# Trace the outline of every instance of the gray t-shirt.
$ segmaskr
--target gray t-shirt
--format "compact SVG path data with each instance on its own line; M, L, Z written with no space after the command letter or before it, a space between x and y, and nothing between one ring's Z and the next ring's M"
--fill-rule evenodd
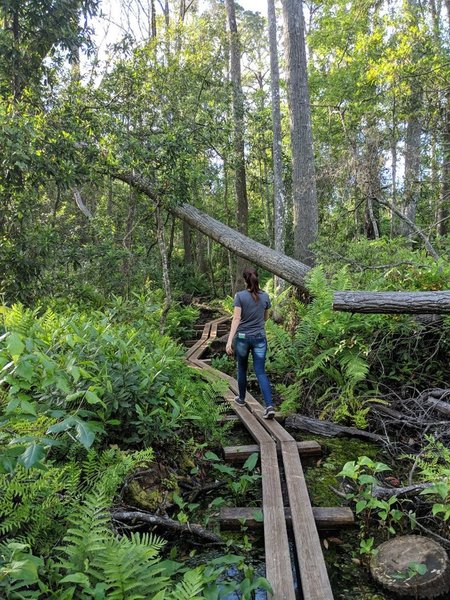
M237 334L241 333L247 336L256 336L265 334L265 323L264 316L265 310L271 307L269 295L265 292L260 290L258 293L259 299L255 301L252 295L248 290L237 292L234 299L234 307L241 307L241 320L237 330Z

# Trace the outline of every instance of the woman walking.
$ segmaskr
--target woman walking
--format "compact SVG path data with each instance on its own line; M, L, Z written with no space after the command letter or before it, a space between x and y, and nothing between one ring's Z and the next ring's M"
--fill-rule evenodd
M239 395L235 400L238 405L244 406L247 386L247 371L249 354L252 353L254 369L261 391L265 406L263 417L267 419L273 419L275 414L273 404L271 386L265 371L265 362L267 350L267 341L265 331L265 322L269 317L270 299L267 293L260 290L257 272L254 268L245 268L243 276L247 289L236 293L234 300L234 310L232 324L226 348L227 355L233 355L232 343L234 339L234 345L238 368L238 381Z

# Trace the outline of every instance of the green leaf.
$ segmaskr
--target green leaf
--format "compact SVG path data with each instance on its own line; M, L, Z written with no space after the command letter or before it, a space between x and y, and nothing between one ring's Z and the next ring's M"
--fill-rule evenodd
M258 462L259 458L259 453L257 452L253 452L248 458L245 462L243 466L243 468L249 471L252 471L255 467Z
M37 416L36 413L35 405L32 403L26 400L21 400L20 403L20 407L23 414L27 414Z
M377 479L372 476L367 474L363 474L358 477L358 481L362 484L377 484Z
M86 449L90 448L95 438L95 432L91 425L84 421L80 419L76 418L75 420L76 438Z
M363 511L366 507L367 505L367 501L365 500L361 500L356 503L355 510L356 514L358 514Z
M31 468L44 457L45 453L45 449L42 445L35 443L29 445L23 454L19 457L18 462L28 469Z
M65 577L61 579L60 583L78 583L87 588L91 587L90 586L90 581L88 577L83 573L78 572L76 573L70 574Z
M22 353L25 348L25 346L22 340L20 335L16 332L11 332L8 338L7 343L7 348L9 352L13 359L17 359Z
M69 429L74 425L75 421L74 417L70 416L64 420L51 426L47 429L46 434L54 433L58 433L63 431L67 431Z
M263 522L264 520L263 513L261 509L257 510L252 513L253 519L257 522Z
M98 397L96 393L89 390L85 392L85 398L88 404L94 405L95 404L100 404L105 408L106 408L106 404Z
M204 457L206 460L213 461L220 461L220 458L213 452L209 451L205 453Z

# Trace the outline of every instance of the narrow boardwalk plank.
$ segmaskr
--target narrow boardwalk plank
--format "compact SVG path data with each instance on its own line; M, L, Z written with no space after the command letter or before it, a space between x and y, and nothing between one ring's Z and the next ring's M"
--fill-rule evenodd
M243 462L252 454L259 451L258 445L241 445L239 446L229 446L223 448L224 456L225 461L239 463ZM304 441L300 442L297 442L297 446L300 456L305 457L320 456L322 453L322 449L319 443L315 441Z
M266 577L273 586L273 600L295 600L296 595L287 534L287 527L284 512L277 454L275 443L273 442L266 444L261 444L261 458L262 484L264 512L264 530L266 573Z
M333 600L333 595L317 530L301 463L295 442L282 442L281 447L287 485L292 518L292 523L300 572L300 577L304 600Z
M222 507L219 512L219 516L221 528L228 529L238 529L245 520L245 526L251 529L263 528L263 522L259 517L264 515L264 509L257 507ZM323 531L353 526L355 522L353 513L351 509L347 507L313 507L312 509L316 526L319 530ZM291 508L284 507L285 518L288 526L292 526Z

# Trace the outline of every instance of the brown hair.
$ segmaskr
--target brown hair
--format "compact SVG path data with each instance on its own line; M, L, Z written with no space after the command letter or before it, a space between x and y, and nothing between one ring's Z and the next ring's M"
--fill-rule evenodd
M249 267L244 270L243 275L244 280L247 286L248 291L252 294L254 301L259 301L258 293L260 290L258 277L256 269L252 268L253 267Z

